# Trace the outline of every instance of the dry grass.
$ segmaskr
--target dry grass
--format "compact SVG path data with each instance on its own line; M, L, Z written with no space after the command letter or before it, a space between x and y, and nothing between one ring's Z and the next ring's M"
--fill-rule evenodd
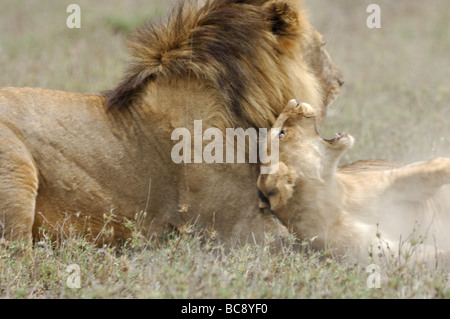
M346 83L330 114L323 129L323 135L332 136L335 131L347 131L356 137L356 145L345 161L351 161L367 158L378 158L408 162L429 159L436 156L450 156L450 106L450 69L445 66L450 50L450 22L443 12L449 9L446 0L418 1L377 1L382 11L382 29L369 29L364 25L367 17L366 6L374 1L354 1L348 0L330 1L320 0L307 2L311 12L313 22L326 37L329 52L345 75Z
M0 248L0 296L7 298L171 298L186 299L275 298L279 299L302 298L449 298L448 275L420 264L405 266L410 257L405 253L401 258L381 264L380 289L370 288L367 283L369 275L363 267L334 260L322 252L309 253L287 246L282 253L275 254L269 250L268 245L260 246L250 245L229 251L223 250L208 233L198 231L195 235L169 234L167 242L160 246L151 248L137 236L119 249L109 247L97 248L82 238L68 238L55 248L53 243L45 241L39 243L29 252L19 244L7 248ZM66 271L73 263L80 267L80 289L69 288L68 281L72 275Z
M55 248L46 240L24 254L19 244L8 248L0 246L0 297L13 298L416 298L450 298L447 274L421 265L407 266L403 259L387 262L382 267L381 289L369 289L366 283L368 276L364 268L335 261L320 253L310 255L287 248L282 254L270 254L266 247L248 246L225 253L206 232L192 236L172 234L159 249L147 249L147 244L137 236L120 250L109 248L98 249L81 238L70 238ZM345 75L346 84L323 126L323 135L330 136L337 131L347 131L356 137L356 145L344 161L366 158L381 158L408 162L439 156L450 156L450 128L449 124L450 70L447 66L450 53L450 24L447 0L421 0L377 1L382 9L382 29L367 29L365 22L367 17L366 6L373 1L335 0L306 0L314 25L326 36L328 50ZM66 29L66 6L74 1L32 0L2 1L0 16L0 86L35 86L83 92L98 92L112 87L120 79L126 59L126 38L129 31L146 18L165 13L168 1L124 0L76 1L82 7L82 29ZM66 267L75 263L81 268L81 289L68 289Z

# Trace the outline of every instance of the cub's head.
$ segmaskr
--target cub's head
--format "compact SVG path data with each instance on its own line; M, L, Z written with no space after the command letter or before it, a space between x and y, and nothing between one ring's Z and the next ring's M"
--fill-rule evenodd
M273 125L271 133L271 139L278 139L280 161L293 168L300 171L307 169L314 171L324 167L323 166L337 165L337 162L344 153L347 150L353 145L354 139L351 135L344 133L338 133L331 139L325 139L320 136L318 130L318 115L315 109L306 103L301 103L297 100L291 100L285 107L282 112ZM302 175L308 175L308 172L303 172Z
M272 174L261 174L258 180L258 188L269 201L272 210L279 208L285 204L292 195L294 187L298 184L307 185L323 185L330 181L336 172L339 159L354 143L354 139L351 135L344 133L337 133L333 139L322 139L318 132L318 115L316 110L308 104L291 99L273 125L267 146L270 154L277 151L274 147L278 145L278 163L268 163L264 165L275 167Z

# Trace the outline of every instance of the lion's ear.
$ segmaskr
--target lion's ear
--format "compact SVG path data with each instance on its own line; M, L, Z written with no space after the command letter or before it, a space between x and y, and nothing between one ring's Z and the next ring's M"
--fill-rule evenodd
M284 37L290 37L298 34L299 26L298 15L294 8L293 8L284 1L271 1L266 4L266 8L269 19L270 20L273 34L277 36L281 39Z

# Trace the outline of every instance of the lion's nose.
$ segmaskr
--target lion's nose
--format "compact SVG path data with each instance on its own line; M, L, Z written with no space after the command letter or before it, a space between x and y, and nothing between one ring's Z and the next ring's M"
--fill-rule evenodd
M336 79L340 87L342 87L344 84L345 83L342 72L339 69L337 70Z

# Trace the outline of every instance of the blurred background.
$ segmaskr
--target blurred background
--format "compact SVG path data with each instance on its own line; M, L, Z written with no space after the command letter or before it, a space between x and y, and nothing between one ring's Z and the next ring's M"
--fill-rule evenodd
M374 158L408 162L429 159L436 156L450 156L450 2L446 0L357 0L304 0L313 24L324 36L327 42L327 49L336 65L341 68L346 81L340 95L331 108L321 130L324 137L332 137L335 132L345 131L356 137L355 147L344 157L343 162ZM76 0L0 0L0 86L20 86L45 87L80 92L97 92L111 88L119 81L124 70L127 57L126 41L132 31L144 21L165 16L175 0ZM81 8L81 29L67 29L66 20L70 13L66 13L67 6L75 1ZM365 23L369 15L366 10L370 3L377 3L381 9L381 29L369 29Z

